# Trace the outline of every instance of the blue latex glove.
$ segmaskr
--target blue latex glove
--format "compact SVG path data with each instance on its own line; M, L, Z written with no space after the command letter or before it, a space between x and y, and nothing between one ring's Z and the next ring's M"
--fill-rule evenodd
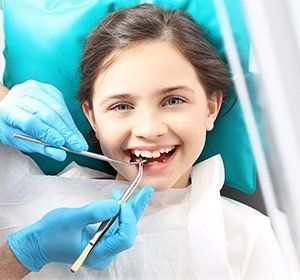
M151 190L147 190L147 192L153 191L153 189L152 188L147 186L142 189L142 191L140 191L134 194L132 198L129 200L129 204L130 204L134 212L134 214L137 220L139 220L143 212L144 208L139 206L137 206L141 203L139 202L144 200L145 192L144 188L145 189L151 188ZM121 190L117 189L114 189L112 193L112 198L117 201L120 199L123 193Z
M34 224L17 232L10 234L7 241L11 249L20 262L31 271L38 271L46 264L52 262L59 262L72 264L82 252L95 232L95 227L89 225L104 221L114 216L120 211L117 228L114 232L108 231L101 240L97 243L84 262L84 266L101 270L107 267L117 254L131 247L134 243L137 232L136 222L151 198L154 190L150 187L144 187L139 193L134 205L132 206L128 203L124 203L119 207L118 203L114 200L108 200L92 203L81 208L61 208L51 211L40 220ZM134 213L139 213L137 218Z
M61 161L66 158L66 152L58 149L46 147L14 138L12 134L16 133L31 136L54 146L59 146L64 145L69 148L78 151L87 150L88 146L84 138L77 128L65 104L62 93L52 86L48 84L41 83L33 80L30 80L22 84L14 86L8 93L0 103L0 141L5 145L27 152L37 152L45 155L57 160Z

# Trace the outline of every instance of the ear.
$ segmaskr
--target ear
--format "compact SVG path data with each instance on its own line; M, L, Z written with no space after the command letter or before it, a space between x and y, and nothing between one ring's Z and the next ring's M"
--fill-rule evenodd
M93 112L89 105L88 101L84 101L83 105L82 103L82 108L85 115L93 129L95 132L95 122Z
M215 91L211 96L209 100L208 101L208 111L206 125L206 129L207 131L211 131L213 129L214 125L214 123L217 117L221 107L223 99L223 95L222 91Z

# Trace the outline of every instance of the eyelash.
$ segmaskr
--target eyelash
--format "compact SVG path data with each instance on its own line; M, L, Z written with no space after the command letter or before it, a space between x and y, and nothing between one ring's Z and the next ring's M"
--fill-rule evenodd
M179 105L183 103L185 103L185 102L182 98L178 97L173 97L169 98L166 102L167 102L171 100L180 100L181 103L177 104L173 104L169 106L172 106Z
M109 110L116 111L125 111L123 110L116 110L118 107L126 105L127 106L131 106L128 104L122 103L118 103L120 104L117 104L110 108L112 109Z
M122 110L117 110L118 107L126 105L124 106L131 106L131 107L133 106L125 103L118 103L120 104L116 104L109 109L109 110L116 111L127 111L126 109ZM163 103L165 103L171 100L178 100L181 102L178 104L179 103L170 105L168 106L175 106L185 103L186 101L179 97L172 97L170 98Z

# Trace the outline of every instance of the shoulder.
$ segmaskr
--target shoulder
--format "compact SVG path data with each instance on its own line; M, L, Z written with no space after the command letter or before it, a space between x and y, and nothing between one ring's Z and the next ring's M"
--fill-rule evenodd
M258 211L248 206L234 200L228 198L222 197L221 199L222 203L222 207L224 223L226 242L227 240L229 254L231 253L239 256L242 260L248 258L251 251L255 243L260 231L264 228L270 227L270 222L269 218Z
M259 228L266 225L266 224L270 225L270 219L258 211L244 204L229 198L225 197L221 197L223 214L224 218L225 225L236 224L241 230L245 229L247 233L256 231Z
M276 277L272 279L277 279L285 270L283 256L276 238L271 226L270 219L258 211L248 206L229 198L221 197L226 241L227 245L227 251L229 264L231 272L235 274L237 271L240 273L239 277L246 279L255 279L258 275L262 275L265 277Z

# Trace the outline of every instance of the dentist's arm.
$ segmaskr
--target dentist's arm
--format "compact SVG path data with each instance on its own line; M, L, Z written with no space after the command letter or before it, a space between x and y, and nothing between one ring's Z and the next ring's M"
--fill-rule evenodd
M52 262L58 262L72 264L84 249L95 232L95 228L88 226L92 224L107 220L120 212L119 217L113 226L95 246L88 256L84 263L84 266L100 270L105 269L115 258L117 254L133 246L137 232L137 228L136 224L141 214L151 198L154 190L150 187L145 187L128 203L123 203L120 207L115 200L105 200L92 203L80 208L61 208L51 211L40 220L32 225L17 232L10 234L6 244L1 247L0 254L0 279L20 279L32 271L37 272L44 266Z
M65 151L52 148L24 141L13 137L14 133L18 133L36 138L53 146L59 146L64 145L71 149L78 151L88 150L88 145L84 138L77 128L72 118L64 101L62 93L54 87L48 84L38 82L33 80L30 80L22 84L15 86L8 91L4 86L0 87L0 141L5 145L27 152L37 152L61 161L65 159L66 155Z
M8 245L9 244L4 244L4 245L0 247L0 279L21 279L25 277L30 271L23 266L18 260L10 249Z

